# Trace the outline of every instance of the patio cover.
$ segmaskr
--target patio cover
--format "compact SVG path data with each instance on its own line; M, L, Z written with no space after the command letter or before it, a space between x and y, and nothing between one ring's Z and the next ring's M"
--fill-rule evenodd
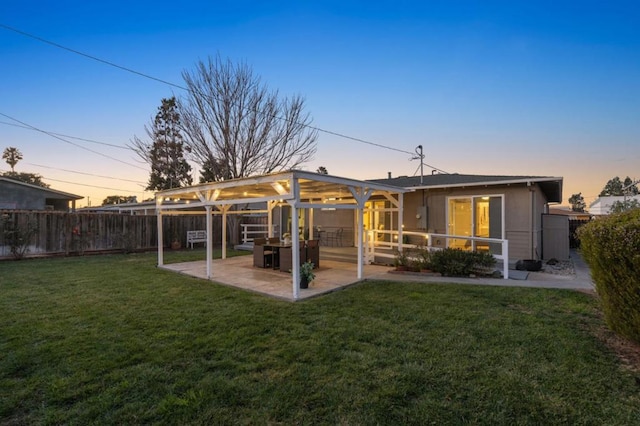
M240 210L230 210L233 205L266 202L268 219L268 223L272 223L272 210L280 203L286 203L291 206L292 228L292 248L293 256L292 279L293 299L299 299L299 238L298 209L332 208L357 210L358 221L356 241L358 248L357 278L362 279L364 258L362 246L364 238L363 216L365 203L373 196L385 198L398 208L398 218L403 218L403 194L412 190L386 184L345 178L329 175L297 170L281 172L259 176L207 183L156 192L156 209L158 217L158 266L163 266L163 237L161 216L165 214L206 214L207 240L207 278L211 278L212 236L212 214L221 214L223 219L222 228L222 256L226 259L226 218L228 214L245 214L249 212ZM313 215L310 213L309 238L313 238ZM399 224L398 229L401 234L402 228ZM402 235L398 235L401 242Z

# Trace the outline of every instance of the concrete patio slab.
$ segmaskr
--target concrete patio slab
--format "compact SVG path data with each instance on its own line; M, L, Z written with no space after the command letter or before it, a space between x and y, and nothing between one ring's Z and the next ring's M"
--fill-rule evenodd
M253 266L253 256L237 256L231 258L213 260L212 265L211 281L218 283L282 299L293 301L293 287L291 274L267 268L258 268ZM361 281L357 279L356 265L352 263L329 260L322 260L319 269L315 270L316 277L307 289L301 289L299 300L305 299L341 289ZM206 268L206 261L196 261L163 265L161 268L168 270L203 279L207 279ZM375 265L366 265L363 270L363 278L365 279L386 274L390 267Z

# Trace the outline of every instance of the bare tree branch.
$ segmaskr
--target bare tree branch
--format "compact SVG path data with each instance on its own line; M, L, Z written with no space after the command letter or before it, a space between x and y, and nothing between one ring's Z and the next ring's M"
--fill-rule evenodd
M317 130L310 127L312 119L304 110L305 105L303 97L297 96L290 99L280 99L277 91L270 92L247 64L234 65L230 60L222 61L218 56L215 60L210 57L207 62L199 61L194 72L183 71L183 77L189 92L178 103L186 144L190 146L192 159L201 166L216 167L209 175L222 179L231 179L295 168L312 159L316 151Z

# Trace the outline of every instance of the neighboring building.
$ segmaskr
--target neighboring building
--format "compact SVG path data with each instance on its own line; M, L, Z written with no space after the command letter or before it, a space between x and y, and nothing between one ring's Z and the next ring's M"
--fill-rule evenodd
M4 177L0 177L0 210L45 210L66 211L75 211L75 205L76 201L84 197L68 193L25 183Z
M549 214L567 216L569 220L590 220L592 215L588 212L580 212L574 211L568 208L549 208Z
M110 204L99 206L82 208L81 211L91 213L114 213L132 215L156 215L156 203L153 199L152 201L135 202L129 203Z
M372 181L414 190L404 194L404 215L402 223L405 231L413 230L439 234L504 239L509 240L509 259L538 259L543 257L542 249L543 225L542 215L549 213L549 203L562 203L562 177L468 175L459 174L438 174L434 175L380 179ZM436 238L432 245L468 248L469 240L447 238ZM369 229L377 229L386 225L380 221L380 217L371 216L365 224ZM485 248L493 252L497 249L489 244ZM477 245L478 250L484 248Z
M606 196L600 197L591 203L588 210L590 214L597 216L610 214L612 205L616 202L621 202L633 200L640 202L640 195L636 195L632 196Z

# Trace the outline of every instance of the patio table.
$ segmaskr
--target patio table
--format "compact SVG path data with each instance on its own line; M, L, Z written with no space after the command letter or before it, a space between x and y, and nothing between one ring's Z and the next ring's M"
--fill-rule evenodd
M279 269L279 256L281 248L291 248L292 246L291 244L279 243L265 243L264 246L266 249L270 249L272 252L272 265L273 269Z

